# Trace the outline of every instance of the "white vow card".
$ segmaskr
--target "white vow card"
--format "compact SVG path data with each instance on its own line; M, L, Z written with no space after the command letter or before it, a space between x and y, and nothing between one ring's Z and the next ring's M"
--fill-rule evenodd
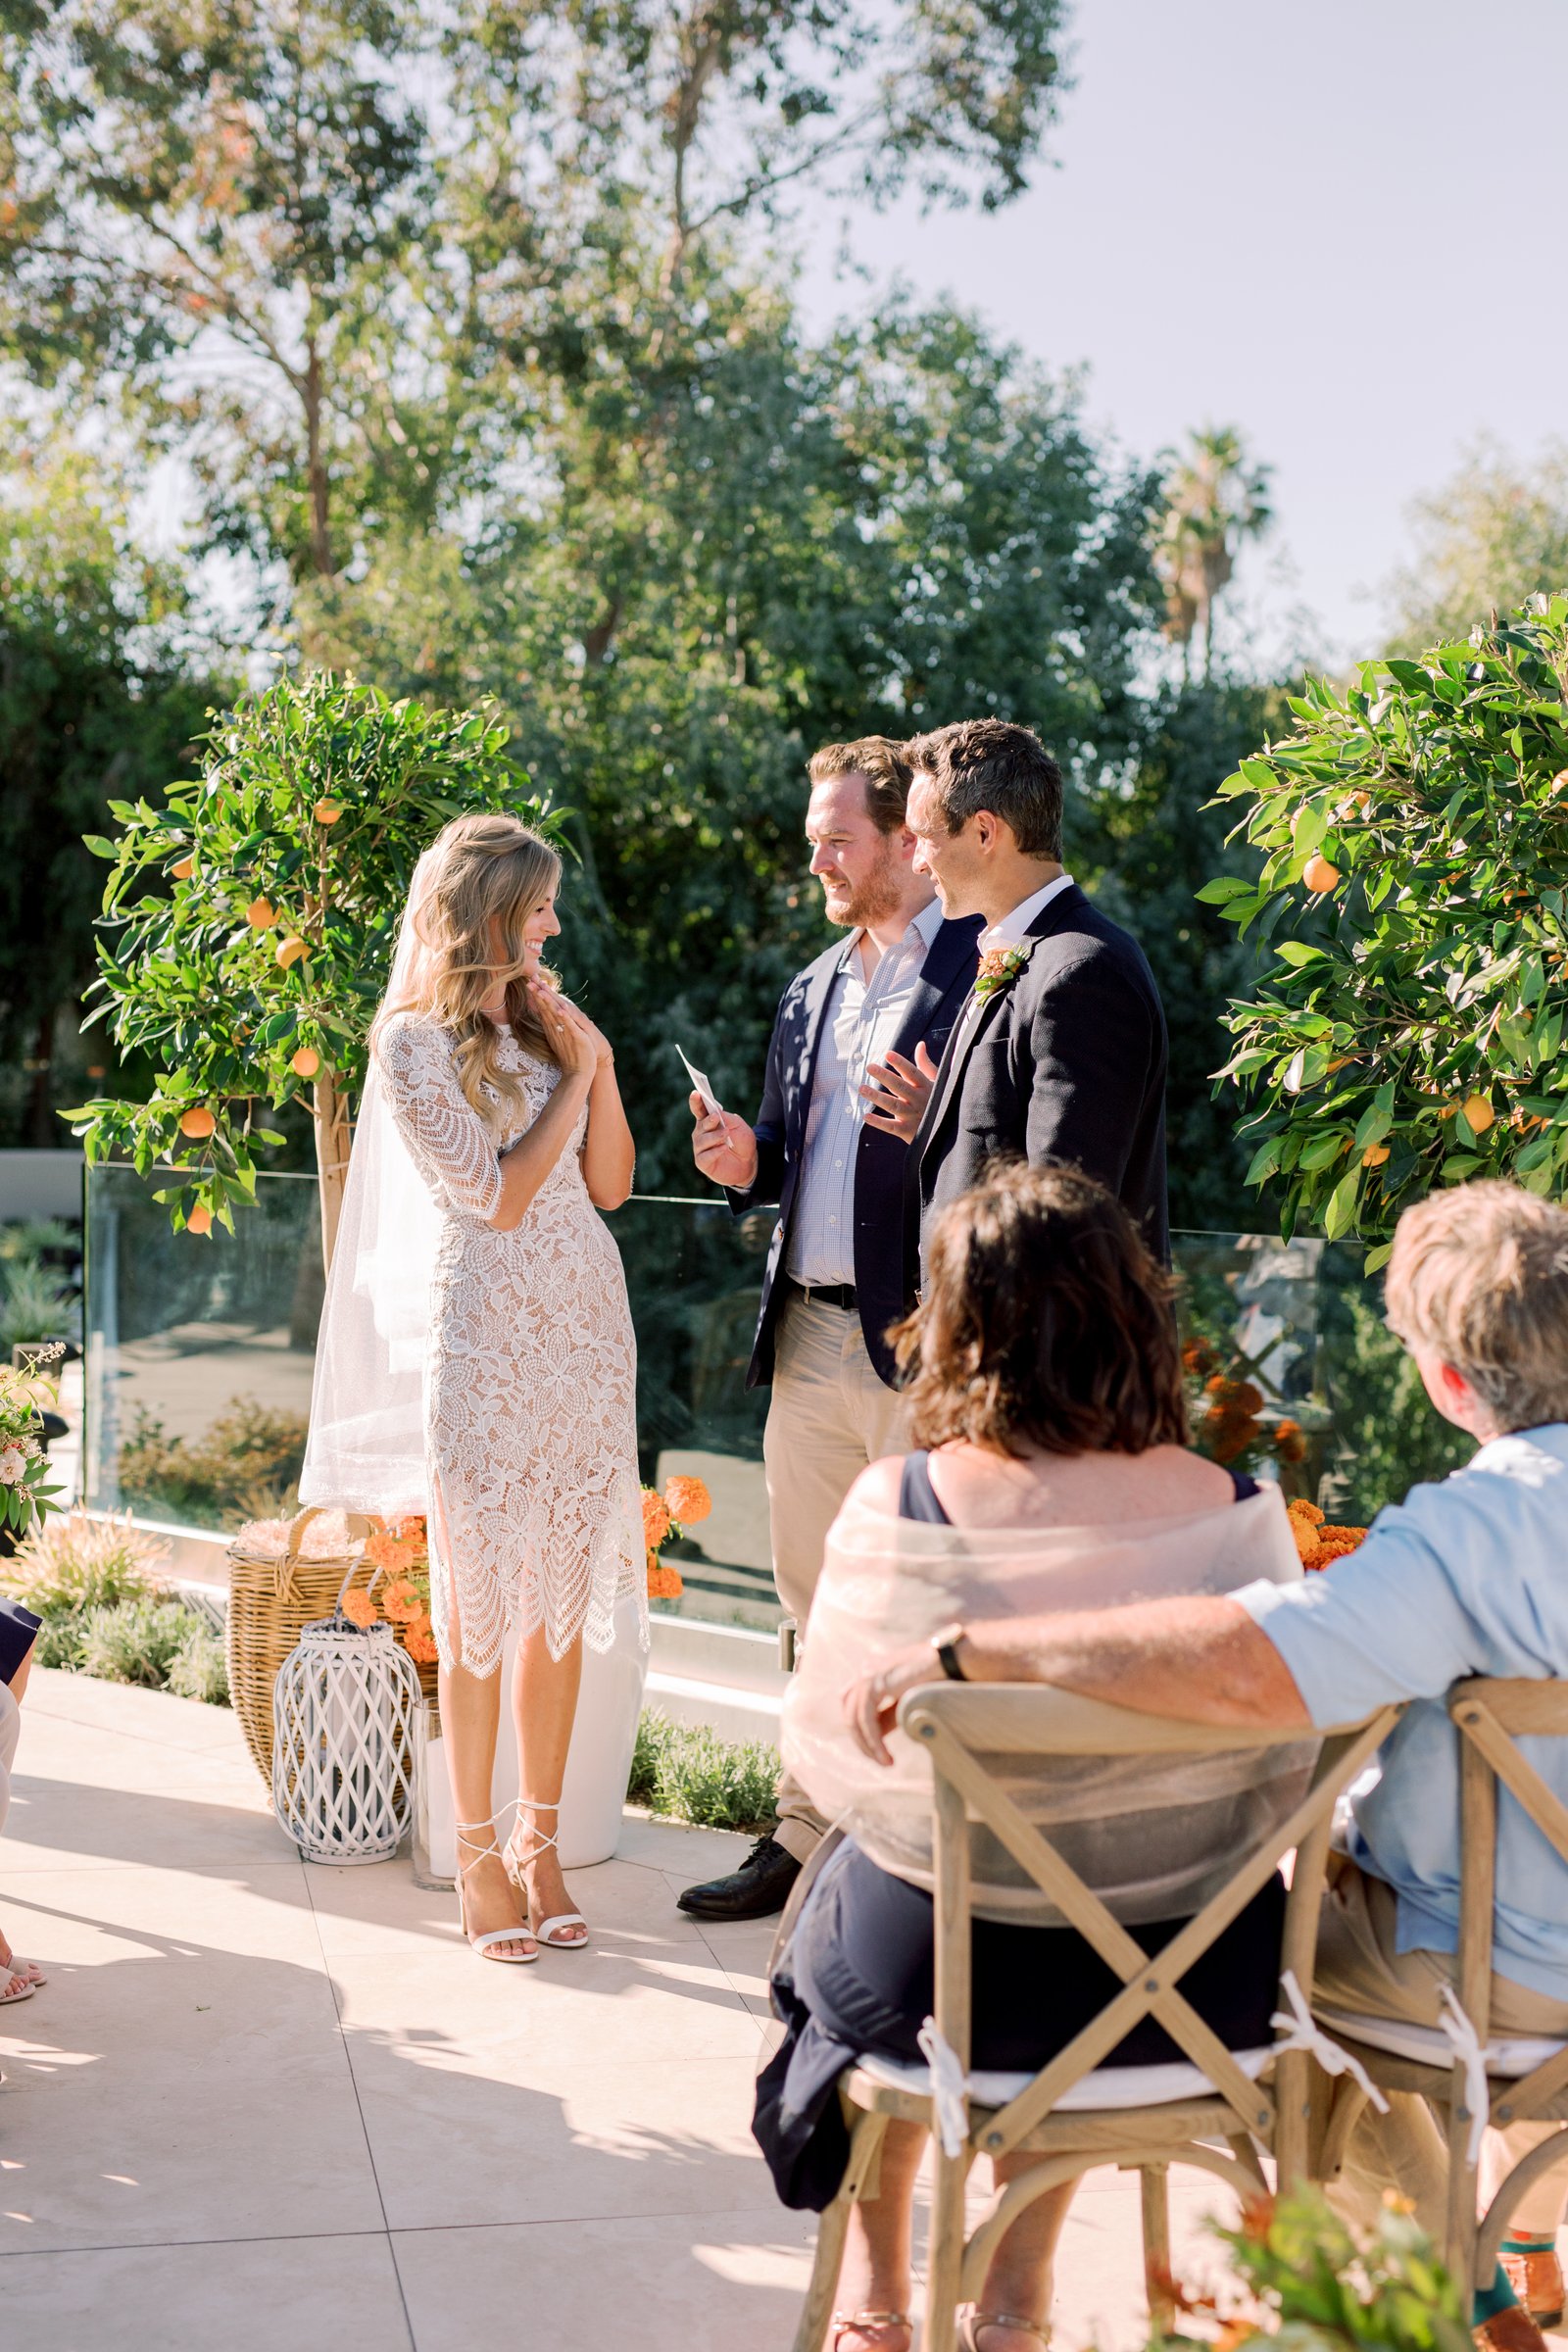
M722 1107L710 1079L694 1065L677 1043L676 1050L689 1075L694 1090L701 1098L707 1110L713 1115L721 1115Z

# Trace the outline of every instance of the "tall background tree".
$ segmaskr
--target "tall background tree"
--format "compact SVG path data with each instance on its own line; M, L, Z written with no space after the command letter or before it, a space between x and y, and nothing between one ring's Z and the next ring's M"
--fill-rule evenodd
M1391 582L1394 622L1392 651L1416 654L1432 643L1460 637L1538 595L1553 596L1568 583L1568 441L1547 442L1531 460L1521 462L1494 441L1482 440L1470 450L1455 476L1410 510L1416 544L1415 558Z
M172 569L136 555L122 502L98 467L46 431L15 419L3 432L5 496L0 501L0 1140L56 1148L65 1140L55 1110L82 1081L88 1062L113 1060L99 1040L83 1046L73 1017L94 969L92 927L102 894L102 876L82 839L109 823L109 798L158 795L189 766L211 690L181 640L182 595Z
M1171 466L1166 482L1156 560L1166 595L1165 634L1181 648L1184 677L1191 674L1193 641L1200 643L1204 682L1213 677L1215 602L1232 579L1242 544L1267 530L1273 518L1268 497L1270 469L1250 456L1236 428L1192 432L1187 455Z
M189 558L220 551L237 669L259 643L289 664L320 662L437 708L493 700L521 764L565 810L577 856L564 961L599 1015L646 1047L630 1063L644 1184L690 1182L672 1029L744 1100L782 980L824 937L800 852L802 773L814 743L877 727L901 734L977 709L1028 718L1054 744L1074 778L1074 863L1150 940L1182 1038L1178 1215L1226 1223L1243 1199L1205 1077L1222 1050L1196 1004L1236 943L1182 892L1213 869L1206 801L1256 710L1213 663L1212 603L1262 509L1263 474L1227 436L1209 436L1174 485L1114 456L1088 431L1069 387L951 308L878 302L824 338L803 336L773 247L808 178L862 204L913 187L929 202L1002 205L1027 184L1062 92L1060 0L982 0L958 17L939 2L646 0L609 14L565 0L461 0L440 16L406 0L73 1L0 7L0 346L59 412L90 420L132 491L176 451ZM1152 551L1179 543L1207 602L1195 609L1208 678L1185 689L1155 684L1163 593Z

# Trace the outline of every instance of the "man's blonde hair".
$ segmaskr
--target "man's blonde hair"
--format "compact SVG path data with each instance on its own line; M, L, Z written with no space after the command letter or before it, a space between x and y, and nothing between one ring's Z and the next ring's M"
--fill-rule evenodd
M1502 1433L1568 1420L1568 1211L1502 1180L1484 1180L1439 1192L1405 1212L1398 1221L1386 1285L1389 1323L1404 1341L1434 1349L1441 1361L1464 1376Z

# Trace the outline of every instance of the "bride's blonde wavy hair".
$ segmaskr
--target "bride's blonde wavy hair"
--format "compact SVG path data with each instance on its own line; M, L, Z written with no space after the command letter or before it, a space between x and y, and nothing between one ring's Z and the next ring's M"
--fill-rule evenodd
M501 1030L481 1009L500 982L506 981L506 1023L518 1043L539 1059L554 1065L557 1060L524 982L524 921L542 899L553 896L560 884L563 861L550 844L513 815L479 812L452 820L431 846L440 856L435 877L414 920L422 953L412 989L383 1006L381 1022L401 1011L424 1012L454 1033L459 1080L469 1103L497 1136L527 1112L520 1077L500 1064ZM541 984L554 987L556 978L540 964Z

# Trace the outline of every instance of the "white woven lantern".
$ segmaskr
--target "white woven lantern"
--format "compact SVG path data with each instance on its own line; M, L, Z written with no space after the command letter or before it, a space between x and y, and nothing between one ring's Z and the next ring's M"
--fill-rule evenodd
M342 1592L336 1615L305 1625L298 1644L279 1668L274 1686L273 1802L275 1814L306 1861L345 1864L390 1859L411 1825L414 1807L414 1716L421 1695L416 1668L384 1621L363 1629L341 1614Z

